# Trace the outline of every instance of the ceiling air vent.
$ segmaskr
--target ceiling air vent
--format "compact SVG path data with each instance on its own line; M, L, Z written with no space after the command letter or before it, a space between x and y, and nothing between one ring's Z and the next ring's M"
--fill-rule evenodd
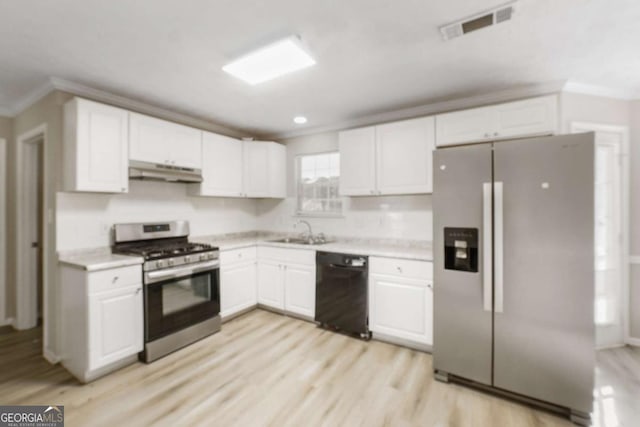
M515 0L497 7L474 15L462 20L440 27L440 31L445 41L477 30L510 20L513 17Z

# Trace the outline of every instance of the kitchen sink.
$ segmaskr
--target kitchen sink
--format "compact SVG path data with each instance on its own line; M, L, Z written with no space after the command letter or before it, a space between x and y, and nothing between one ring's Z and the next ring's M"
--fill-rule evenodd
M330 243L329 241L321 240L322 241L308 239L298 238L281 238L283 239L269 240L269 242L276 243L300 244L303 245L320 245L328 243Z

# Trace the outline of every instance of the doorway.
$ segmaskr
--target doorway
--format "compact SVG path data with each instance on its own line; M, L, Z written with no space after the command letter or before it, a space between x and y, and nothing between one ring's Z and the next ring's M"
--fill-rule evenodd
M571 132L585 132L594 131L596 147L595 158L595 222L594 226L595 238L595 302L596 348L606 348L624 345L627 333L628 305L628 202L629 198L628 187L628 131L627 127L603 125L590 123L572 123Z
M17 142L17 151L16 220L17 239L16 244L16 293L17 299L15 328L21 330L35 328L39 323L46 324L46 289L45 260L46 247L45 198L45 173L46 127L41 126L18 137Z

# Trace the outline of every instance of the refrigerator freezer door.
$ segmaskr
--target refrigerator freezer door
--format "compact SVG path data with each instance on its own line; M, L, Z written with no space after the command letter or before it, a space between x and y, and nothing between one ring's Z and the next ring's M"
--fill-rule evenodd
M494 181L503 183L502 224L495 224L496 230L501 226L504 232L503 263L496 261L495 268L502 268L502 284L495 280L494 367L494 386L503 389L587 413L591 411L595 359L594 346L594 134L576 134L498 143L494 145ZM502 312L498 312L499 298L502 303Z
M485 384L491 384L492 330L492 312L484 310L483 281L485 267L483 212L484 198L483 183L492 183L492 153L490 144L471 146L442 149L434 151L434 191L433 195L434 227L434 369L443 373L453 374ZM465 246L476 244L478 253L477 261L472 268L463 269L445 268L445 228L449 229L449 240L453 239L454 254L464 257ZM454 232L462 232L457 238ZM473 233L477 230L477 239Z

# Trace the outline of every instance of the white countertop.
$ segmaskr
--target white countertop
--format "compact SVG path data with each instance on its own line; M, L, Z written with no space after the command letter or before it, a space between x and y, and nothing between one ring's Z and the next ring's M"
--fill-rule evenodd
M433 261L433 255L432 246L427 242L414 242L398 240L394 241L384 240L340 240L326 244L312 245L272 242L283 237L279 235L271 236L240 236L236 237L214 236L203 236L191 238L193 242L209 243L218 247L222 251L238 249L257 245L266 246L342 253L426 261ZM88 271L96 271L141 264L145 261L140 257L112 254L109 247L68 251L59 253L59 262L63 264Z
M338 241L325 244L313 245L309 245L290 243L281 243L270 241L279 239L279 236L265 237L244 237L220 238L215 236L193 237L193 241L209 243L220 248L221 251L237 249L256 245L320 251L334 252L363 255L406 259L426 261L433 261L433 253L432 246L427 243L420 245L405 245L400 242L396 244L386 242L366 241Z
M128 256L116 254L112 254L110 248L96 248L98 249L75 250L62 253L59 254L59 262L66 265L88 271L96 271L115 268L142 264L144 261L142 257Z

